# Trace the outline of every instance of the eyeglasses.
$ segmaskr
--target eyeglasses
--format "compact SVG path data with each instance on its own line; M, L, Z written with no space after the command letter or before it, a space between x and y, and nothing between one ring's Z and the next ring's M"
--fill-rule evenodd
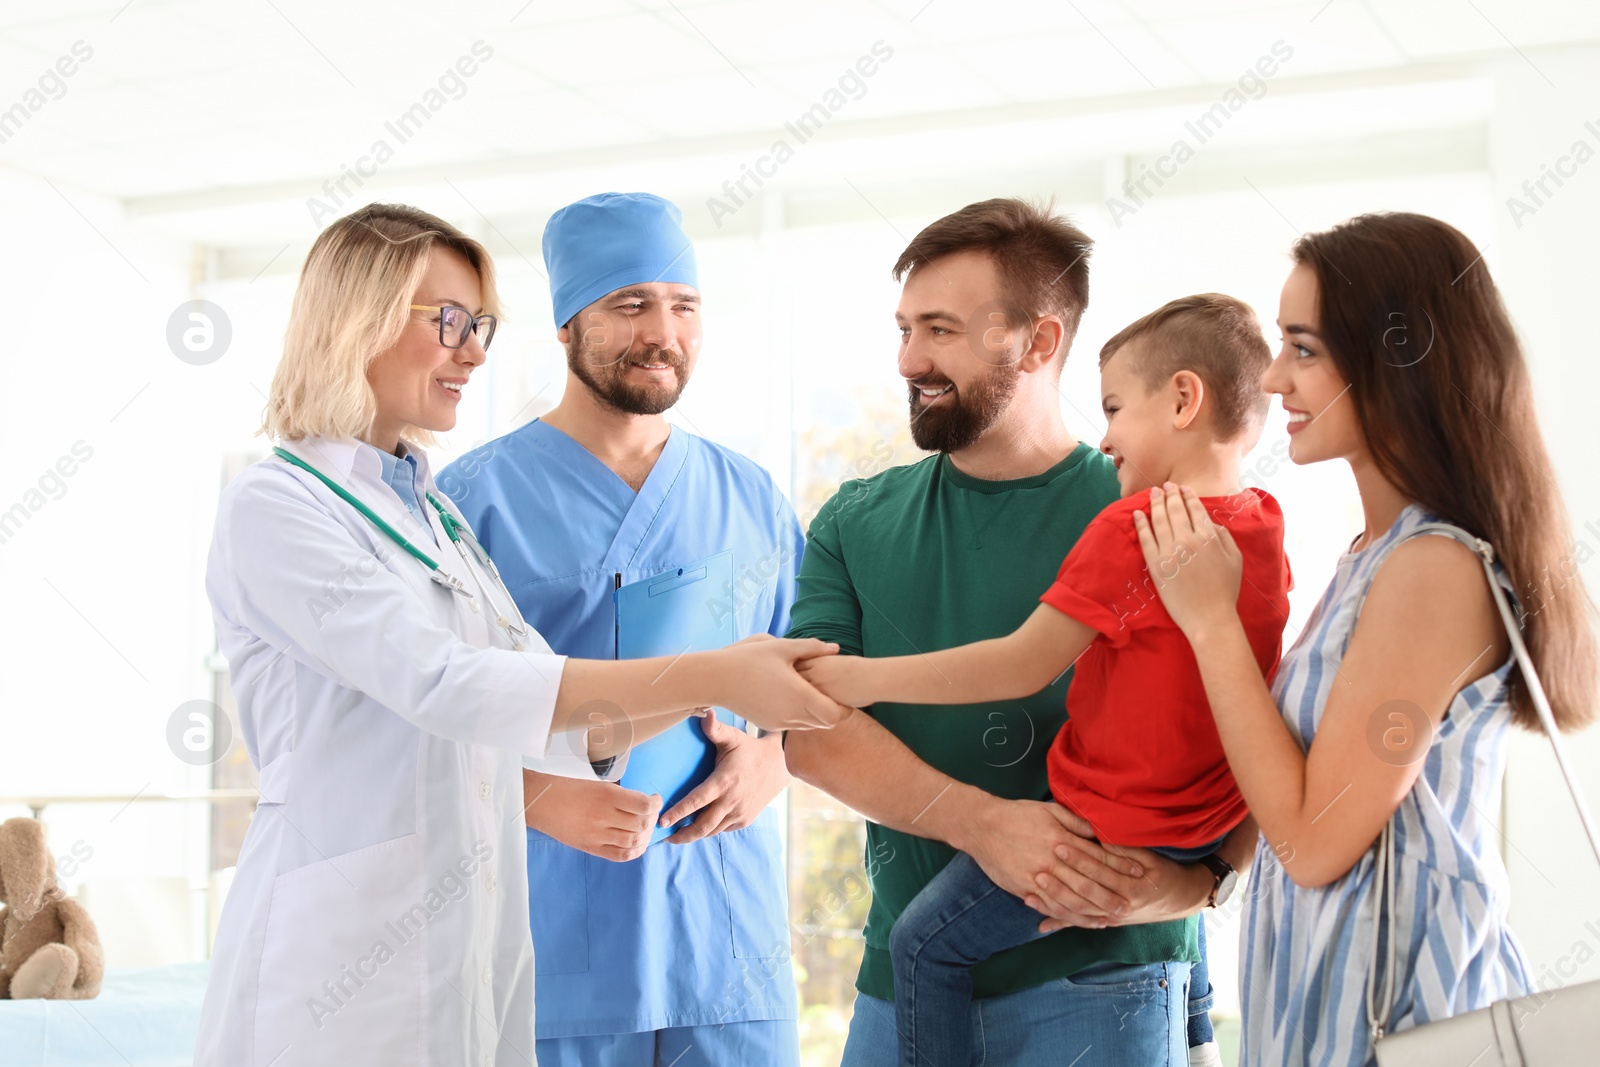
M464 345L469 334L476 334L481 347L487 351L497 328L497 318L492 315L474 316L463 307L453 306L409 305L410 309L439 312L439 340L443 346L454 349Z

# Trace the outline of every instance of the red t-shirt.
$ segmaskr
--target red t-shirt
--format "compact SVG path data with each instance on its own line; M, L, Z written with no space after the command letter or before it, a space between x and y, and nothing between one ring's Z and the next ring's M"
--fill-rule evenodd
M1230 773L1191 646L1164 608L1147 571L1132 518L1134 510L1148 510L1148 490L1109 505L1087 527L1062 564L1056 580L1040 600L1099 632L1077 663L1067 697L1069 719L1057 736L1048 757L1049 781L1055 800L1088 819L1100 841L1131 846L1197 847L1220 838L1243 820L1248 810ZM1250 488L1235 496L1201 498L1213 520L1228 528L1244 559L1237 609L1261 670L1269 681L1278 664L1292 578L1283 547L1283 517L1275 498L1260 490Z

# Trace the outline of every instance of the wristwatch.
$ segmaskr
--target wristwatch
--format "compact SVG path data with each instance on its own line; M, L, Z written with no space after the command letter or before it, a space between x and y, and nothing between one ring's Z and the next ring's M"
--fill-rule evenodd
M1217 853L1203 857L1200 861L1214 876L1215 882L1207 903L1209 908L1217 908L1226 902L1235 890L1238 879L1237 871Z

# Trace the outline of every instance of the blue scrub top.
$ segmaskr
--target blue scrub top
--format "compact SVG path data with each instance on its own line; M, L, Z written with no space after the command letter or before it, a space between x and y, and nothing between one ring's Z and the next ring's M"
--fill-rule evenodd
M618 572L626 584L728 549L734 550L736 635L785 634L805 537L792 508L765 471L746 457L674 427L649 477L638 493L567 434L536 420L461 457L441 471L436 482L458 507L495 562L525 618L559 654L607 660L615 655L613 589ZM537 1038L627 1033L712 1023L797 1018L796 994L790 961L785 879L775 813L768 808L751 827L685 845L656 844L631 863L616 863L588 855L528 829L530 920L535 950Z

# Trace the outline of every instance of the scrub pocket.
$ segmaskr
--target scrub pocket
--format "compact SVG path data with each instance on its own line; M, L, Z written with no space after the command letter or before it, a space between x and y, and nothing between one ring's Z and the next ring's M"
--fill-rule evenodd
M427 965L429 911L422 905L421 842L414 833L289 871L275 878L263 940L253 1039L255 1062L281 1067L345 1062L408 1062L416 1058L423 1012L423 979Z
M529 915L534 951L535 976L581 973L589 971L588 864L592 859L581 851L566 845L539 831L528 828L527 833L527 857L529 892Z
M760 821L747 829L719 833L712 839L718 844L727 897L728 917L734 957L750 959L787 958L791 952L787 914L787 899L777 830L768 820L769 813L764 813Z

